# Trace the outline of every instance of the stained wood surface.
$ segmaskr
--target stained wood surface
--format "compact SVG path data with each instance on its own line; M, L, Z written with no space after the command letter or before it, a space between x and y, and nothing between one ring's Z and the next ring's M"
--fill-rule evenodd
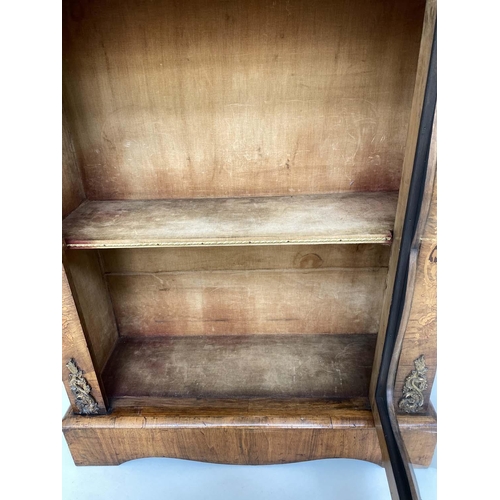
M64 218L81 204L85 199L85 194L72 139L67 120L63 113L62 132L62 217Z
M424 405L421 411L426 412L437 367L437 182L433 182L430 187L432 202L422 236L420 250L418 256L414 293L399 360L394 389L394 403L397 410L406 378L415 368L413 363L420 355L424 355L427 368L426 376L428 383L428 388L424 393Z
M235 398L213 399L180 397L113 397L111 406L113 414L117 416L131 416L139 413L145 415L154 414L168 417L175 415L180 418L185 426L193 426L204 425L208 422L207 417L214 420L224 418L231 418L234 425L251 426L252 422L257 425L262 425L264 419L270 424L280 425L288 419L288 426L294 426L292 418L300 416L302 426L306 420L313 425L319 425L334 412L338 417L341 413L343 418L355 420L360 416L359 410L370 410L370 405L367 397L346 398L339 399L291 398L284 399L254 398Z
M64 263L71 280L73 295L80 313L80 320L87 336L89 349L92 354L96 370L100 375L118 339L118 331L106 283L101 269L97 252L93 251L68 251L64 252Z
M396 194L382 194L383 202L374 208L367 193L350 205L329 193L401 190L395 233L400 234L422 94L429 22L425 26L416 86L414 87L424 1L341 0L213 1L169 1L65 0L63 10L63 98L67 116L67 142L71 155L68 172L82 171L86 195L91 200L123 200L85 203L63 223L68 247L93 249L162 246L300 244L307 248L323 243L386 243L394 227ZM243 271L236 259L224 265L222 252L209 264L198 256L206 271L193 280L193 268L180 256L165 268L164 254L116 254L103 261L117 311L133 322L147 320L147 312L167 316L187 302L189 283L194 284L195 310L194 331L228 333L238 323L245 334L250 323L246 317L225 319L225 307L236 299L250 312L258 305L257 321L271 329L276 308L285 333L294 319L284 304L291 297L299 328L296 342L286 343L292 336L272 335L266 349L265 327L252 336L203 337L215 361L209 365L199 349L147 349L145 345L193 345L197 337L166 337L159 339L122 339L109 366L109 387L123 382L125 401L155 396L165 403L171 387L161 382L177 380L183 394L236 395L304 395L344 394L347 379L349 398L362 386L366 397L378 320L370 312L381 296L386 270L377 263L374 270L322 270L323 263L341 268L358 265L334 265L314 251L292 261L293 267L317 270L288 272L291 252L282 263L259 249L254 258L255 272ZM185 410L119 409L110 416L83 418L67 415L63 427L76 463L102 465L151 456L166 456L225 463L277 463L333 457L359 458L381 463L382 456L369 409L330 407L324 410L284 405L285 411L251 408L241 415L199 411L191 399ZM87 345L83 334L86 323L98 325L104 302L101 279L79 287L88 299L95 284L100 283L94 301L98 318L84 318L93 301L82 307L67 293L63 353L87 352L83 367L93 388L98 386L91 345L105 342L97 364L104 364L111 345L107 332ZM424 415L401 420L402 431L415 463L430 463L435 441L435 420ZM83 198L77 175L65 183L64 216ZM197 201L137 201L129 211L126 200L155 200L163 198L201 198L198 211L192 208ZM204 198L272 196L294 195L294 198L244 199L207 202ZM166 274L178 284L160 292L159 283ZM348 349L318 349L325 344L345 341ZM359 335L350 335L366 320L374 325ZM300 194L314 195L317 202L296 203ZM134 342L145 355L134 365ZM341 331L342 321L349 319L350 331ZM162 293L173 299L174 307L159 297ZM392 284L390 275L386 303L388 308ZM144 331L147 335L156 328L151 321ZM391 258L394 264L400 247L394 247ZM335 208L318 195L327 193ZM337 328L337 335L316 335ZM138 270L146 263L157 270ZM319 304L327 297L325 313ZM363 348L361 339L372 339ZM347 377L345 370L357 370Z
M380 464L382 457L371 412L366 406L367 400L360 399L340 402L303 400L275 401L216 401L190 400L188 405L172 403L172 408L117 408L110 415L88 418L67 414L63 421L63 430L76 465L116 465L132 459L147 457L170 457L217 463L242 464L265 464L295 462L326 458L349 458L365 460ZM431 414L411 418L402 416L400 421L413 463L428 466L432 458L436 441L436 418Z
M398 193L352 193L345 194L284 197L131 201L103 201L85 202L63 221L63 234L68 248L96 248L166 246L238 245L304 244L325 243L385 243L390 241Z
M71 411L76 412L80 412L77 406L69 382L69 371L66 365L73 358L79 369L83 370L83 375L87 381L91 388L91 394L97 403L99 407L100 412L106 412L107 401L103 386L101 387L99 379L79 316L64 267L62 267L62 379L71 404Z
M432 128L432 134L422 201L416 229L411 243L408 266L408 275L403 308L387 377L387 408L394 438L400 454L408 481L412 498L420 498L417 482L405 441L405 438L401 431L398 419L399 403L398 399L394 398L394 394L398 390L395 386L401 358L407 356L406 352L402 352L403 345L409 328L411 316L415 314L415 309L420 313L422 308L417 306L424 298L424 304L433 304L435 310L435 298L431 288L422 286L422 240L425 234L432 234L435 238L435 231L429 231L429 225L435 227L435 207L431 206L436 203L435 180L437 161L437 131L436 114L435 112ZM399 498L399 491L397 493L396 478L392 468L388 468L388 477L393 498ZM430 343L425 347L425 341L422 347L431 348L431 355L435 353L435 344ZM423 413L427 411L428 407L416 408L418 413ZM423 393L427 393L427 400L432 386L432 382ZM419 297L416 297L422 289L424 288L424 294ZM374 416L377 423L377 414L375 410ZM414 400L418 395L411 395ZM430 261L435 264L434 257ZM421 328L417 328L417 336ZM415 418L416 413L410 415ZM437 246L436 251L436 262L437 260Z
M353 2L323 0L187 1L103 1L74 0L63 2L63 95L89 199L142 199L304 194L346 191L398 190L415 77L424 1L364 0Z
M117 274L132 273L161 273L177 271L205 271L271 269L305 269L350 268L372 268L387 267L389 261L390 245L364 244L362 245L292 245L270 246L224 247L152 248L99 250L104 272Z
M386 274L386 268L362 269L329 269L176 272L164 273L110 274L106 275L120 336L196 335L224 335L288 333L337 333L342 334L373 333L377 332Z
M424 98L432 48L434 31L436 23L436 0L427 0L426 4L419 51L417 72L415 78L407 140L405 146L405 150L402 174L397 207L396 212L387 281L387 285L381 315L379 332L374 362L374 369L371 384L371 401L374 406L374 395L378 378L380 364L392 297L403 228L410 184L412 175Z
M375 394L380 370L380 366L394 288L397 265L401 243L401 239L405 218L407 203L418 139L423 105L436 24L436 0L427 0L425 6L424 20L422 29L417 70L414 86L412 103L399 193L387 280L387 285L384 297L373 365L373 369L370 386L370 399L373 410L375 423L382 453L383 464L386 470L392 498L397 499L399 495L386 441L386 437L382 428L375 398ZM402 428L392 425L403 459L409 456L410 446L409 438L404 435ZM413 472L408 462L417 463L408 458L406 466L407 475L412 495L418 498L418 493ZM388 402L390 415L394 416L393 397Z
M372 334L353 335L262 335L209 337L168 337L145 340L135 339L121 339L104 373L104 382L110 397L178 397L201 398L264 397L275 398L303 397L314 398L349 398L367 396L376 335Z

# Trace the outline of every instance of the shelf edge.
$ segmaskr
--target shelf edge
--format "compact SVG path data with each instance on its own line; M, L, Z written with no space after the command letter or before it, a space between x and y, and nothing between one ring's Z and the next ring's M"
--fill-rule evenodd
M105 249L128 248L158 248L181 247L201 247L205 246L209 247L220 246L263 246L286 245L327 244L365 244L369 243L388 244L392 241L392 234L388 233L366 237L346 237L324 238L298 239L277 239L272 240L268 239L258 240L202 240L160 241L156 242L150 241L142 241L122 243L110 240L80 241L66 240L66 246L71 249Z

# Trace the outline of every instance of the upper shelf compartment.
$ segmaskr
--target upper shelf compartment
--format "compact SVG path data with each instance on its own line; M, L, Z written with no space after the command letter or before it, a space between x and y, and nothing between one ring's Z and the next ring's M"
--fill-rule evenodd
M153 247L272 245L295 244L337 244L386 243L390 241L395 216L397 193L378 192L278 197L156 200L140 201L86 201L63 221L63 237L68 247L85 249Z
M397 191L400 184L420 43L425 2L384 0L251 0L201 0L171 1L104 0L96 3L65 1L62 60L64 109L70 137L68 157L77 160L87 199L98 200L208 198L304 195L323 193Z

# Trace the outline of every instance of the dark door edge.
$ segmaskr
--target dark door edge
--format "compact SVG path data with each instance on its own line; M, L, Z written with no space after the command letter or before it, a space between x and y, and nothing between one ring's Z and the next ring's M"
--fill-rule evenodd
M396 273L392 300L381 361L379 374L375 391L375 400L383 433L386 443L395 483L400 500L416 500L416 494L418 490L409 471L409 466L405 449L394 417L395 413L392 395L394 383L394 378L390 376L391 363L394 357L399 358L400 352L396 347L405 301L409 273L410 255L414 247L414 238L419 220L426 181L429 155L437 97L437 53L436 42L437 34L435 29L427 79L415 156L401 240L401 244Z

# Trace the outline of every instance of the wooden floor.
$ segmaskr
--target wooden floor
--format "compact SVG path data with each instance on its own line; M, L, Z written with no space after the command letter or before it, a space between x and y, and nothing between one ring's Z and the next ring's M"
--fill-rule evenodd
M104 372L104 382L107 393L111 398L165 398L172 397L195 398L233 398L266 397L275 399L296 397L309 398L350 398L367 396L376 339L376 334L310 335L261 335L165 337L149 339L121 338Z
M130 201L86 201L63 221L63 236L68 248L124 248L161 246L246 245L336 243L386 243L391 240L397 200L397 192L375 192L301 196L246 198Z

